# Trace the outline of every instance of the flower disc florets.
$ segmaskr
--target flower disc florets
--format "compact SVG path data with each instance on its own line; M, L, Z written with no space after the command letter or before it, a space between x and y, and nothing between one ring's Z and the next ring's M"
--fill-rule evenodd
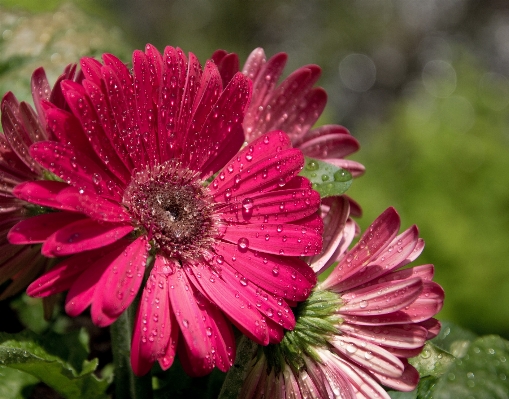
M136 173L124 194L123 201L132 217L148 234L151 239L156 250L162 252L165 256L181 259L197 258L207 250L218 235L218 219L214 213L214 204L202 182L195 172L183 167L179 162L169 161L163 164Z

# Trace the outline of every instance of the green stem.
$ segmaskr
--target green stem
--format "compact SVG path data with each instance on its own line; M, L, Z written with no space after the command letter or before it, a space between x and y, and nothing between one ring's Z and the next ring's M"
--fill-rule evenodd
M130 352L133 324L138 300L133 303L111 326L110 329L114 364L115 368L115 399L152 399L152 379L150 373L142 377L135 376L132 370L130 359Z
M234 364L230 369L227 374L221 390L218 399L237 399L248 372L248 367L252 359L256 352L258 345L245 336L242 336L237 347L236 356Z

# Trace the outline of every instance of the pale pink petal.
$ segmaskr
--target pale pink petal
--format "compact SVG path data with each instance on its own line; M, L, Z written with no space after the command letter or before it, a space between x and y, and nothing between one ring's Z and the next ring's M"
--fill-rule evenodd
M423 290L423 282L419 277L407 280L400 280L367 286L367 287L354 290L340 296L346 302L339 310L340 314L365 316L375 314L380 315L394 312L404 308L414 303Z
M349 205L348 201L345 197L339 196L328 199L329 209L323 220L324 224L323 241L323 247L322 252L317 255L308 258L308 262L311 266L317 275L330 266L335 260L333 256L336 252L337 248L340 247L340 243L345 241L344 236L345 226L349 213ZM346 246L350 245L346 242Z
M425 328L414 324L405 325L365 326L354 325L346 323L341 323L338 328L342 333L373 343L380 345L406 349L422 347L427 339L427 332Z
M243 67L242 72L249 78L254 81L259 73L263 68L266 62L265 54L263 48L256 48L251 52L246 61Z
M317 158L342 158L359 150L360 146L357 140L349 134L345 134L340 130L342 127L336 130L332 129L334 125L330 126L321 126L322 131L313 138L309 137L303 142L298 145L298 148L301 149L306 156Z
M400 377L396 378L392 378L388 376L381 375L375 372L372 372L373 375L381 384L399 391L408 392L412 391L416 388L419 381L419 374L416 369L412 366L405 360L404 361L405 369L403 373Z
M324 289L335 290L335 286L364 267L369 261L377 256L397 234L400 226L400 218L394 208L389 208L376 219L362 236L357 244L350 250L348 254L332 272L322 285Z
M42 243L57 231L77 221L83 220L84 216L76 213L64 212L54 212L40 215L25 219L16 224L9 232L7 236L10 243L19 245L24 244Z
M345 169L349 171L351 175L355 178L360 176L365 173L365 167L361 163L354 161L346 159L328 158L323 158L322 160L327 163L331 164L339 168ZM350 216L358 216L358 212L356 213L352 212Z
M388 273L397 268L404 266L407 258L413 251L417 243L418 237L418 231L415 225L396 237L389 243L388 247L383 251L374 259L370 260L368 264L354 274L350 274L349 277L344 279L334 286L334 291L343 292L353 288L361 286L370 282L383 275Z
M70 255L75 253L98 248L112 243L120 239L132 231L134 227L130 225L122 225L111 223L102 223L89 219L85 219L71 223L53 233L44 243L42 249L42 254L49 257Z
M375 371L382 375L394 377L399 377L404 370L404 366L400 360L386 350L377 345L364 340L346 336L335 336L328 341L333 345L336 352L358 364L366 369Z

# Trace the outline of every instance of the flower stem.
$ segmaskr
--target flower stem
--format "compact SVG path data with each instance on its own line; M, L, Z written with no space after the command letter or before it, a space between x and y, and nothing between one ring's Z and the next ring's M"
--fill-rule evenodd
M235 362L228 372L225 379L219 395L217 399L237 399L248 372L248 367L258 347L256 343L252 341L245 336L242 336L237 347Z
M113 360L115 368L115 399L150 399L153 397L152 392L152 379L150 373L142 377L135 376L132 369L130 361L130 351L133 325L133 321L136 313L137 301L133 301L135 302L124 312L120 316L110 327L111 339L113 355Z

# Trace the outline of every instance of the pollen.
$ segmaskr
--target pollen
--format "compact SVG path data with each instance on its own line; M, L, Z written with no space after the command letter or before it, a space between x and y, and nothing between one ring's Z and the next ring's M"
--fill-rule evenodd
M215 215L214 204L202 182L195 172L183 167L179 162L169 161L161 165L138 172L133 177L124 194L123 202L138 227L144 230L152 241L153 245L157 252L169 257L182 260L187 259L195 259L205 254L219 233L217 227L219 218Z

